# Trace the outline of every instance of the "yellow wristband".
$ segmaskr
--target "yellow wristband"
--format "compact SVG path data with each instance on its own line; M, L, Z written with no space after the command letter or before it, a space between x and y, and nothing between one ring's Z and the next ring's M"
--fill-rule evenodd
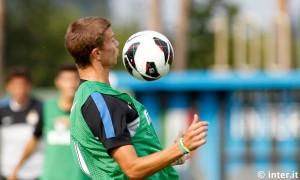
M185 151L185 150L181 145L179 141L177 142L179 143L177 143L180 150L183 154L187 154L188 152Z
M185 146L183 142L183 138L180 138L179 143L180 148L184 151L184 154L190 153L190 150Z

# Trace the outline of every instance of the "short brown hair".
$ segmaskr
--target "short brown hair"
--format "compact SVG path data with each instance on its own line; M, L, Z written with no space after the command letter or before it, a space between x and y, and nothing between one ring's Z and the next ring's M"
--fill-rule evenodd
M10 70L5 79L5 82L6 84L10 82L12 79L17 78L22 78L26 80L30 83L32 83L32 79L30 74L27 68L25 67L21 67L22 66L18 67L14 67Z
M68 26L67 31L65 35L65 45L68 51L74 59L76 64L80 67L84 67L90 64L90 54L93 49L98 47L102 49L104 38L104 32L111 26L110 22L106 19L98 17L85 17L79 19L72 23Z

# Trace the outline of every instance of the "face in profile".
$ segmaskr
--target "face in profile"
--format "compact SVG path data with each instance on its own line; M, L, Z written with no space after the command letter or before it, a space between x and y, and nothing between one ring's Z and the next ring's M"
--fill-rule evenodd
M25 103L29 98L30 93L31 89L31 82L27 79L23 77L19 76L21 77L16 76L9 80L6 85L6 90L9 95L10 95L13 100L20 104Z
M103 46L101 50L103 54L101 57L102 61L102 65L110 67L115 65L117 63L117 59L119 51L118 46L119 46L119 42L116 39L114 35L114 33L111 27L107 29L104 34L104 39Z
M67 97L72 98L74 95L79 84L79 76L77 72L78 71L61 71L57 76L55 80L55 84L57 88L60 92L61 95Z

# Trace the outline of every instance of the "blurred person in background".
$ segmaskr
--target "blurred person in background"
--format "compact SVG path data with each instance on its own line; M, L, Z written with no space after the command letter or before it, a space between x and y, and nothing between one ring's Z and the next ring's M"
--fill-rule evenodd
M70 123L69 118L70 111L72 104L74 95L79 83L79 76L75 65L71 64L62 64L58 70L55 79L55 85L59 92L58 98L51 99L45 102L43 108L44 121L38 124L40 134L34 133L23 152L23 154L15 168L9 179L14 180L19 178L19 171L23 165L36 149L40 138L43 136L46 143L45 150L45 159L41 179L48 180L62 180L71 179L73 180L90 179L83 174L79 167L73 159L70 147L70 131L69 127Z
M27 69L23 67L17 67L12 69L6 78L5 82L5 86L8 97L1 101L0 106L0 150L1 154L0 159L0 171L1 179L6 179L12 172L16 163L17 163L21 156L26 143L31 136L33 131L35 135L40 133L37 124L42 121L42 105L40 101L31 96L32 82L31 77ZM37 179L41 173L41 168L43 157L40 146L36 145L38 150L19 171L19 179Z

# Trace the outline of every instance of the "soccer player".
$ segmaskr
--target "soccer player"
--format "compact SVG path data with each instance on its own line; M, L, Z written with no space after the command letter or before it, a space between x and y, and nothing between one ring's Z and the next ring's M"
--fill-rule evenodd
M176 143L163 150L151 123L149 115L144 106L135 99L127 94L114 89L110 86L109 77L109 73L112 67L117 63L118 49L119 44L115 37L110 22L104 18L96 17L85 17L77 20L69 25L65 37L65 44L68 51L73 57L78 68L79 74L81 79L81 83L76 93L71 112L71 144L74 154L77 158L83 171L93 179L105 180L112 179L155 179L159 180L164 179L178 179L178 175L171 165L186 154L198 148L206 143L207 123L199 121L196 114L194 120L185 133Z
M40 138L43 135L45 142L45 157L43 169L41 177L42 180L67 180L65 179L79 180L90 179L82 172L72 156L70 145L69 115L73 100L74 95L79 83L79 77L75 65L65 64L59 68L55 78L55 85L59 92L59 97L46 101L43 108L44 121L38 125L39 129L39 133L35 133L27 144L22 156L19 161L10 177L10 180L18 179L19 175L19 171L22 166L34 151L36 148Z
M12 172L15 165L22 154L22 150L33 132L38 134L38 130L37 126L38 122L42 121L42 105L40 101L30 95L32 84L31 77L29 71L23 67L14 67L9 73L5 81L5 86L8 97L1 101L0 110L0 154L1 152L0 161L0 179L6 179ZM41 172L41 168L43 158L41 148L40 146L37 152L32 157L20 170L19 175L19 179L33 179L38 178Z

